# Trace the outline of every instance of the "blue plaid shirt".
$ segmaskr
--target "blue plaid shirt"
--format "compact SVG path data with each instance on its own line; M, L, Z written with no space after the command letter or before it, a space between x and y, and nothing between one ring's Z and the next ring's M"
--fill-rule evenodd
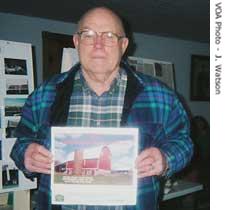
M151 146L158 147L165 155L169 167L166 176L169 177L184 168L191 159L193 152L193 145L189 137L189 121L185 111L175 93L157 80L151 77L138 73L133 72L129 65L122 61L121 66L126 70L127 76L127 84L120 126L135 127L139 127L140 134L139 139L139 150L141 151ZM51 210L50 176L48 175L28 172L24 165L24 154L26 149L30 143L35 142L43 145L49 149L51 148L50 135L50 127L65 125L67 121L71 94L72 94L75 73L80 69L79 63L69 71L65 73L55 76L36 89L28 98L23 108L22 116L16 132L17 140L11 152L11 157L19 169L29 178L38 177L39 181L38 194L38 210ZM138 180L138 188L137 205L124 207L129 210L157 210L160 197L160 185L161 177L155 176L143 178Z

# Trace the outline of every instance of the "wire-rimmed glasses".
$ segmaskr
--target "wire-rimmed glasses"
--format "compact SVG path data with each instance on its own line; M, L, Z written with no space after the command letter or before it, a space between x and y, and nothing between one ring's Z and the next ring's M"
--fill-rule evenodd
M97 32L93 30L87 29L88 30L84 30L76 33L80 36L81 43L85 44L86 45L94 45L98 36L100 36L101 40L103 44L103 45L108 46L115 46L118 42L121 39L125 38L125 36L121 36L115 33L109 31L103 32Z

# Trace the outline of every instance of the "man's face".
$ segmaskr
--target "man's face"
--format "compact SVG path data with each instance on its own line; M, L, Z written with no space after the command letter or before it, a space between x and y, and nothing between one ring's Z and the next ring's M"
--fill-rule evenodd
M106 75L119 70L119 66L121 58L125 51L127 47L128 43L128 39L126 38L119 39L119 40L116 44L112 46L108 46L104 45L100 35L96 37L94 44L90 45L84 44L81 40L80 35L74 35L73 41L75 46L78 51L79 56L82 67L84 71L90 72L96 74L106 74ZM121 28L116 19L109 11L105 10L98 9L98 10L92 12L85 17L81 23L79 31L88 30L92 30L98 33L110 31L120 36L124 35Z

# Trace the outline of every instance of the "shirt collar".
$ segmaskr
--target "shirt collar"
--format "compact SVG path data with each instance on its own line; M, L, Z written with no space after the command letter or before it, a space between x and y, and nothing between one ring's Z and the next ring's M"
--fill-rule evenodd
M118 91L122 80L126 75L126 71L122 68L120 68L114 80L113 81L109 90L104 93L107 93L111 95L115 92ZM88 85L83 75L82 70L79 70L75 75L74 81L78 80L80 81L82 89L86 92L93 93L93 91Z

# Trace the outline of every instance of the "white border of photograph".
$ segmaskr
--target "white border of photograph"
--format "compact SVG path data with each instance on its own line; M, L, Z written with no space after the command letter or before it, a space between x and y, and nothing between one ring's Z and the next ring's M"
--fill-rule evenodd
M0 193L4 193L8 192L17 191L33 189L37 189L36 178L32 182L31 180L26 178L23 173L19 170L18 171L18 184L19 182L18 186L7 188L3 189L2 182L2 167L7 164L12 166L16 168L17 168L14 163L9 162L5 161L0 161Z
M32 53L32 48L30 43L15 42L11 41L0 40L0 44L1 44L3 49L3 53L2 54L3 58L12 59L25 60L26 62L27 75L30 75L33 79L33 75L31 75L33 70ZM4 59L3 62L5 62Z
M32 51L32 47L31 44L27 43L15 42L10 41L0 40L0 43L2 52L0 56L2 57L1 60L0 70L1 68L3 72L2 76L3 75L7 77L10 76L17 76L17 78L21 76L27 76L28 78L30 91L32 91L34 88L33 69ZM5 59L10 59L25 60L26 64L26 69L27 73L24 75L5 74Z
M80 149L89 148L89 153L87 150L87 156L93 155L90 147L102 146L108 143L108 147L113 144L125 141L123 143L129 142L129 159L130 167L124 164L115 169L115 174L120 174L121 168L131 173L125 174L125 180L131 176L131 181L127 184L116 183L111 184L105 180L111 180L110 177L115 177L110 168L106 179L101 182L101 184L89 183L83 180L86 179L93 179L96 175L80 174L79 175L73 174L64 174L64 172L60 173L62 175L62 179L67 178L73 181L69 183L57 183L54 181L55 177L55 163L58 162L58 158L53 160L51 168L51 180L52 202L54 204L73 204L96 205L136 205L137 189L137 171L135 167L135 162L138 152L138 128L96 128L74 127L52 127L51 133L52 141L52 152L54 159L57 155L59 159L59 152L62 151L69 153L66 149L69 144L72 152L74 148ZM118 149L111 153L118 155L122 159L126 157L120 149ZM83 140L84 135L90 135L94 137L86 140L88 141ZM66 143L69 140L68 144L64 144L57 139L65 139ZM94 140L95 135L102 136L103 134L104 141L99 137ZM60 159L62 163L66 162L66 157L62 155L63 160ZM56 144L60 144L60 151L57 150ZM78 140L81 136L82 141Z
M12 148L15 143L15 139L5 139L5 137L2 143L2 150L3 148L2 152L2 156L3 154L2 160L8 162L13 162L13 161L10 157L10 153Z

